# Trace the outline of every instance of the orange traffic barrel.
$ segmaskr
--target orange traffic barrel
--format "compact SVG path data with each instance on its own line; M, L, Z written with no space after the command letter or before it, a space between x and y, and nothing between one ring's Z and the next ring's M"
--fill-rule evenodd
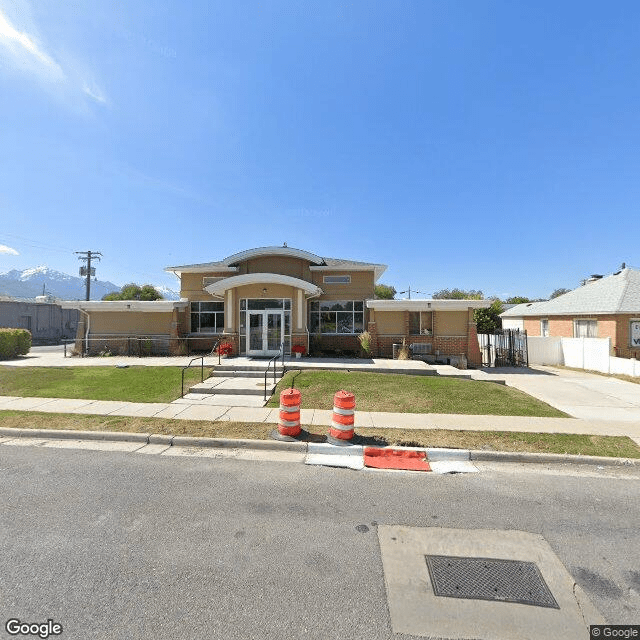
M354 435L355 403L355 397L353 393L342 390L334 394L334 404L331 425L327 439L328 443L342 445L349 444Z
M278 427L278 431L272 434L275 438L286 440L293 439L299 435L301 431L300 422L300 414L301 394L299 390L291 388L281 392L280 397L280 405Z

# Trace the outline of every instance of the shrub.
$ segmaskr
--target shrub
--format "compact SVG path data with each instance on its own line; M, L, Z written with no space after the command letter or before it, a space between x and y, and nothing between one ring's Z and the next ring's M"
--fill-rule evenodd
M30 350L32 342L32 337L30 331L23 329L0 328L0 359L5 359L14 358L19 355L26 355Z
M407 360L411 359L410 356L410 350L406 343L406 339L403 338L402 346L398 352L398 360Z
M217 353L220 355L231 355L233 352L233 344L232 344L228 342L224 342L219 345L217 349Z
M365 356L369 355L371 353L372 339L372 335L367 331L365 331L357 336L361 345L362 350Z

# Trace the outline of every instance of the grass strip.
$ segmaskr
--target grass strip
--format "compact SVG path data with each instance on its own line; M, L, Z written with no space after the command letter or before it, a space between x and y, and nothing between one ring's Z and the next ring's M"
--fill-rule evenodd
M97 400L110 400L136 402L171 402L181 396L181 367L160 367L132 366L125 368L118 368L114 366L96 367L14 367L0 366L0 387L2 395L26 397L69 398ZM185 373L185 394L190 386L201 381L201 372L199 368L190 368ZM210 368L204 368L205 380L210 374Z
M478 415L498 415L544 417L568 417L564 413L539 400L513 388L489 382L434 376L421 376L344 371L305 371L295 370L287 373L277 386L276 392L266 406L279 407L279 395L282 390L293 386L301 391L304 408L331 409L334 395L338 390L344 389L355 394L357 409L363 411L414 413L432 413Z
M631 458L640 458L640 447L629 437L562 434L484 431L359 428L354 443L363 445L437 447L499 451L566 454ZM268 439L276 425L264 423L194 421L136 417L102 416L75 414L55 414L15 411L0 411L0 426L14 428L57 429L117 432L129 432L221 438L246 439ZM304 426L309 441L323 442L327 432L326 426Z
M582 373L586 373L596 375L603 377L613 378L624 381L629 382L636 384L640 384L640 377L632 376L624 374L620 374L606 373L594 370L586 369L581 369L572 367L568 367L563 365L553 365L554 368Z

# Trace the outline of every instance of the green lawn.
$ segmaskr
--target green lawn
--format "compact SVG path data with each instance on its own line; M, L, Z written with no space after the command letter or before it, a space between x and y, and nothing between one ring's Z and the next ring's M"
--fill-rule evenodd
M106 367L11 367L1 366L0 371L0 395L31 397L73 398L99 400L115 400L137 402L171 402L181 396L181 367L155 367L135 366L127 368ZM191 368L185 374L185 394L189 385L200 381L200 368ZM205 380L209 375L209 369L205 368Z
M356 409L364 411L465 414L470 415L499 415L549 417L568 417L564 413L543 402L515 389L494 383L433 376L419 376L354 372L318 371L296 371L288 373L278 385L276 392L267 405L273 407L279 406L279 392L292 385L302 392L302 403L305 408L331 409L335 392L342 389L352 392L356 398Z
M640 447L628 437L561 434L427 429L396 429L362 428L356 430L355 443L362 445L436 447L501 451L593 455L640 459ZM0 410L0 426L13 428L84 430L149 433L219 438L268 439L277 425L262 423L196 421L154 418L68 414L54 414ZM314 442L324 442L328 427L303 425L303 439Z

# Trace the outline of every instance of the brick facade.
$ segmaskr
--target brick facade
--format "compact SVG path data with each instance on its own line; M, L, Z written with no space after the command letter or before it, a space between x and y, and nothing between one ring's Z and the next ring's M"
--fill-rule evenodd
M343 354L359 355L361 350L359 340L357 334L323 334L319 335L310 335L310 346L312 354L315 353L334 353L338 355Z
M368 331L372 335L373 355L382 358L393 358L393 344L402 344L403 338L407 346L414 344L432 344L431 354L444 360L448 357L464 355L470 365L474 367L480 367L482 363L475 323L470 322L467 336L414 335L409 335L409 312L405 312L405 335L378 336L376 322L368 322ZM436 330L436 320L437 314L434 314L434 334Z

